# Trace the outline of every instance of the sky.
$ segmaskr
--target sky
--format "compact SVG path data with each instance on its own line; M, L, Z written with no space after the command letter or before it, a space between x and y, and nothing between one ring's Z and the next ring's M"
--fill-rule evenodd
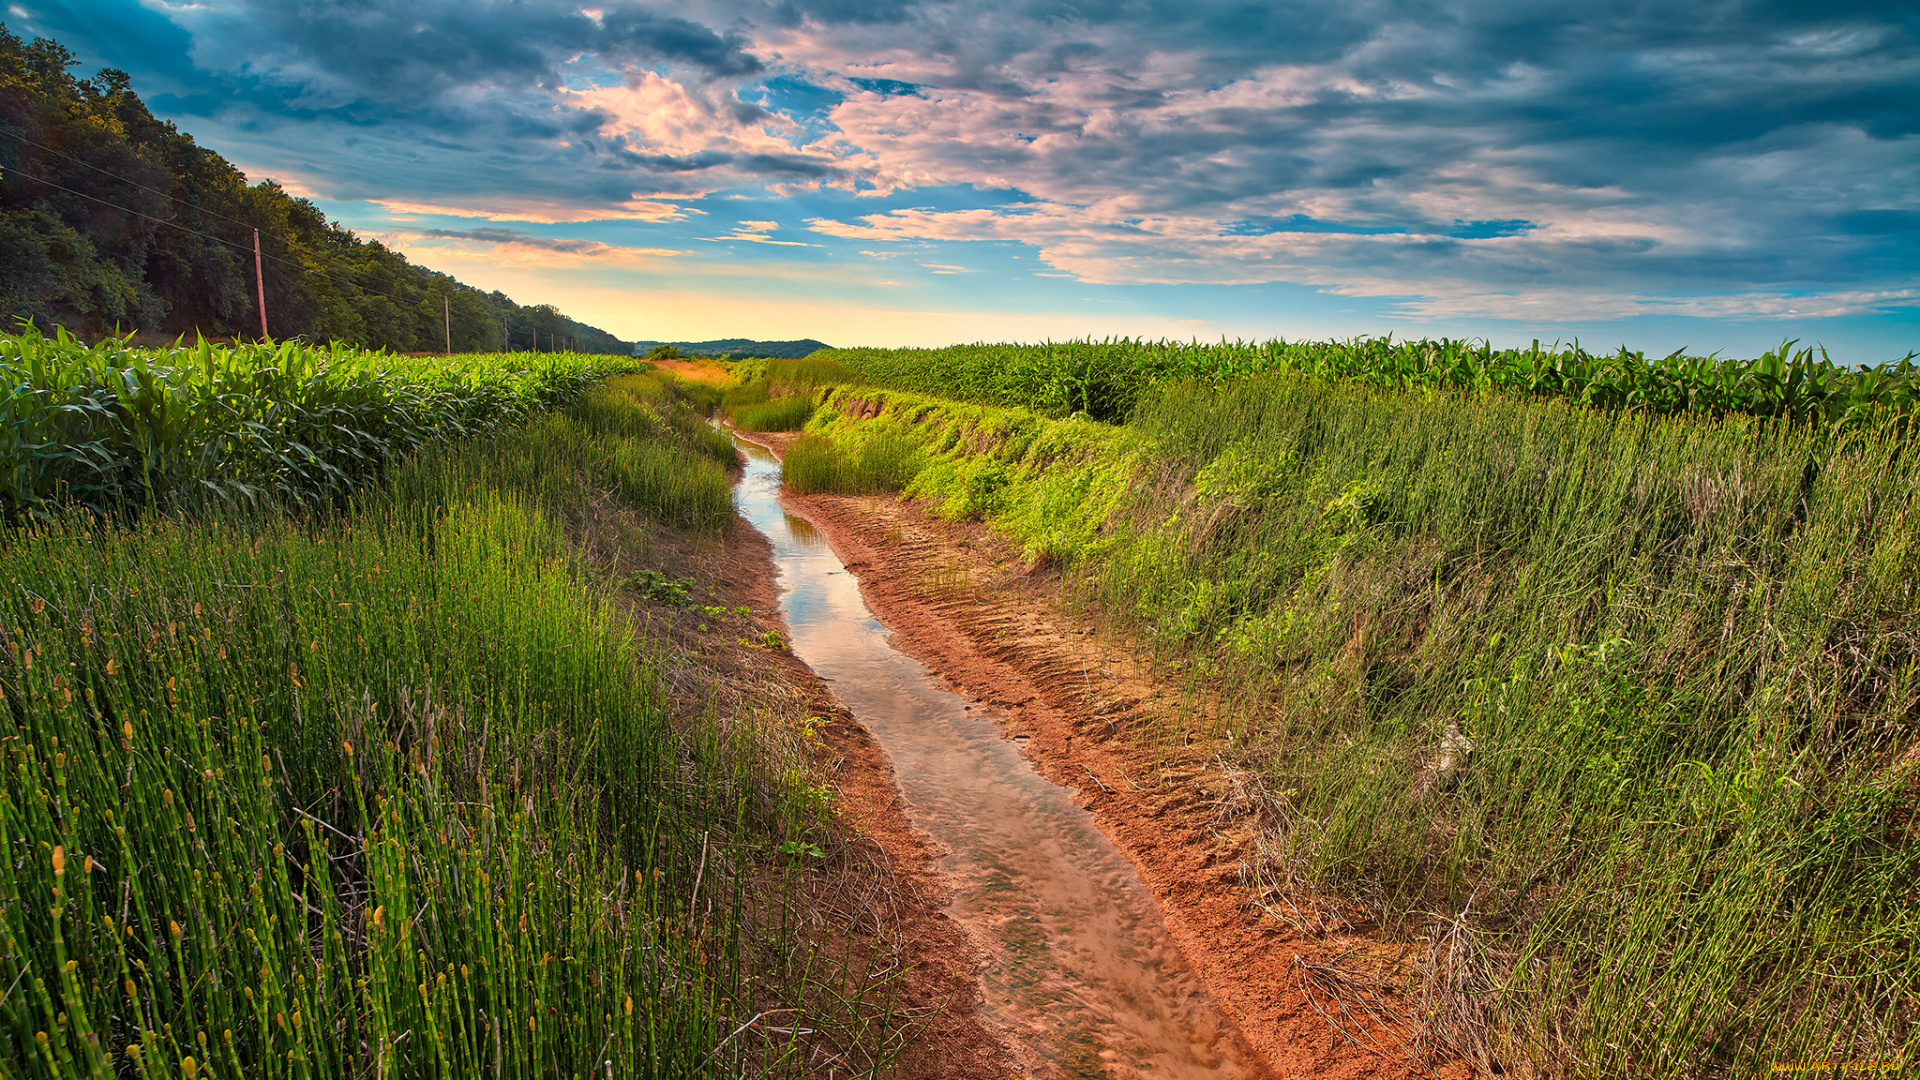
M256 178L271 177L353 230L467 282L561 309L627 339L816 338L841 347L1128 336L1216 339L1444 336L1748 357L1795 338L1845 363L1880 363L1920 349L1920 3L1609 0L1268 0L590 0L0 0L0 18L16 35L55 37L93 68L122 68L151 107Z

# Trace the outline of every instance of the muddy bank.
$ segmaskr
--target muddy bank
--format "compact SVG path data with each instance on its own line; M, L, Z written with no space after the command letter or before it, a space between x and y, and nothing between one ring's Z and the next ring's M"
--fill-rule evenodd
M1242 805L1245 789L1202 747L1148 747L1127 732L1181 707L1177 685L1163 685L1116 645L1058 611L1058 581L1030 574L999 537L982 525L939 521L924 508L888 497L788 496L784 506L818 528L853 573L869 606L894 634L894 646L927 665L961 693L1000 712L1003 728L1044 776L1069 787L1136 868L1158 901L1167 928L1204 984L1280 1076L1387 1077L1461 1073L1423 1060L1389 973L1403 969L1396 952L1352 923L1313 935L1261 911L1257 901L1285 903L1284 897L1258 896L1242 882L1241 859L1253 841L1259 808ZM755 436L778 450L784 438Z

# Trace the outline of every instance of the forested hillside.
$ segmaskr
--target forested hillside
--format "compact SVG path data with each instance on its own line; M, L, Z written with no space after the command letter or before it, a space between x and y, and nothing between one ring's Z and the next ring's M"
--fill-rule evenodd
M568 347L584 352L627 353L630 344L565 316L550 305L523 307L498 291L487 293L415 264L378 242L363 241L269 179L254 183L227 161L147 110L125 73L107 68L88 80L73 76L74 54L50 39L23 42L0 24L0 325L30 318L45 329L59 324L84 337L134 329L161 335L258 336L259 322L252 251L254 228L261 234L269 335L407 351L440 351L447 345L442 306L450 302L452 349L459 352Z
M785 341L764 341L742 338L731 338L697 342L683 341L676 342L642 341L634 343L636 354L643 354L657 346L670 346L685 354L700 356L731 356L735 358L771 358L798 359L829 346L825 343L812 339Z

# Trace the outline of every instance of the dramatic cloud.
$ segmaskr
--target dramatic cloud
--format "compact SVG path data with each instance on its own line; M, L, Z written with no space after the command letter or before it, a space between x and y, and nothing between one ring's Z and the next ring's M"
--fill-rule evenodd
M502 121L495 110L508 109L507 122L556 135L595 128L592 116L554 116L539 105L568 82L569 68L586 55L616 73L664 64L712 77L753 75L763 67L739 38L649 7L615 2L598 9L514 0L322 0L291 4L275 0L217 0L208 3L156 4L195 35L194 62L205 70L228 73L237 84L289 112L309 112L371 125L411 119L445 131L493 128Z
M1503 314L1558 308L1590 314L1640 311L1671 294L1712 294L1689 307L1771 313L1779 296L1832 292L1835 300L1799 306L1859 310L1903 302L1920 271L1914 224L1920 201L1920 73L1912 13L1834 8L1797 16L1730 4L1658 15L1638 7L1584 8L1575 22L1559 7L1296 6L1249 18L1240 9L1165 18L1088 15L1068 23L975 8L973 33L952 25L957 8L940 8L942 52L901 47L898 28L862 29L862 50L844 48L848 35L813 26L780 42L823 68L861 54L911 95L852 87L829 114L845 140L877 154L881 188L912 189L966 182L1020 193L1013 206L935 214L908 210L813 223L818 232L861 239L1026 240L1055 266L1096 282L1305 282L1350 295L1408 297L1408 311Z
M1056 273L1106 285L1297 283L1336 296L1379 297L1404 315L1527 319L1665 314L1773 319L1920 308L1920 15L1914 4L1720 0L1685 6L1602 0L1573 9L1543 0L1324 0L1059 3L1055 0L687 0L683 3L535 0L195 0L19 0L13 14L157 82L157 103L312 191L416 214L455 214L497 222L616 222L682 230L673 241L716 240L767 258L814 258L768 219L807 220L814 240L879 258L901 252L935 276L974 270L969 244L1024 245ZM763 217L693 225L743 194ZM130 25L169 52L138 65ZM458 237L526 250L531 240L487 240L477 228Z

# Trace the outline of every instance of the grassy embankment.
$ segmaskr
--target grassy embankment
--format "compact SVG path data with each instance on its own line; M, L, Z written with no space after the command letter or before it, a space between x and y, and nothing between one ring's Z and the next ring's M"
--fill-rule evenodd
M1070 589L1220 702L1209 714L1174 716L1134 736L1165 744L1201 740L1259 777L1268 823L1262 854L1246 869L1261 888L1301 879L1362 902L1395 933L1430 942L1421 998L1434 1031L1454 1048L1519 1071L1599 1076L1764 1073L1775 1060L1904 1059L1919 1043L1919 814L1920 482L1902 414L1913 373L1891 368L1876 412L1849 381L1787 399L1764 381L1718 400L1679 397L1674 414L1582 407L1602 394L1453 389L1447 376L1330 377L1333 361L1281 373L1105 379L1128 389L1121 426L1065 415L1095 394L1070 389L1044 414L860 386L865 381L973 388L980 399L1039 375L1001 370L1020 359L981 349L971 382L964 349L942 369L923 354L844 354L847 387L826 389L807 433L841 469L869 454L920 459L900 487L949 515L992 519L1028 552L1066 565ZM1276 902L1271 912L1312 931L1315 924ZM1733 411L1740 402L1786 419Z
M821 1046L870 1062L883 1057L864 1019L888 986L799 938L783 895L826 810L797 733L774 717L705 717L677 700L604 569L582 557L568 533L607 493L634 510L622 528L712 534L729 514L724 444L657 379L634 375L577 398L599 373L587 358L466 358L435 377L405 359L330 353L195 350L185 371L159 358L3 338L0 352L39 383L14 399L12 512L29 523L0 534L0 686L8 711L0 810L0 1072L21 1076L672 1076L800 1073ZM62 422L85 426L88 440L42 438Z

